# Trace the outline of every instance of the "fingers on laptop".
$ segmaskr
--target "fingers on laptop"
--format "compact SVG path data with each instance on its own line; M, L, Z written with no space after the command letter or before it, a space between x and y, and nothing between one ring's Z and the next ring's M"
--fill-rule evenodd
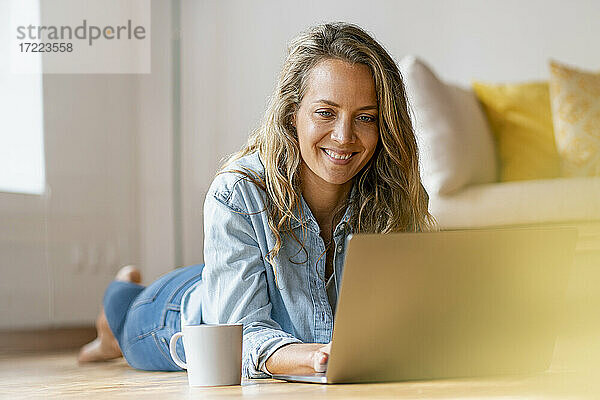
M320 348L315 352L314 359L314 370L317 372L326 372L331 346L331 342L326 345Z
M320 351L315 352L314 363L314 368L315 372L326 372L327 368L328 356L327 354Z

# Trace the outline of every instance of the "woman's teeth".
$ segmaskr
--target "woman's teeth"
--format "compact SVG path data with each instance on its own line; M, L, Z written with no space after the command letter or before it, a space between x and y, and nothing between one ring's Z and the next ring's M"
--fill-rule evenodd
M351 156L352 158L353 153L349 153L343 154L334 152L328 149L324 149L324 150L330 157L341 160L345 160L350 158Z

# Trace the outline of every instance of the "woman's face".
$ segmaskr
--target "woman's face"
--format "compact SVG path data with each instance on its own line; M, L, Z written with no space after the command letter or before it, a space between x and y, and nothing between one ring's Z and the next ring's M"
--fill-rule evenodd
M305 94L295 115L295 122L303 165L303 174L310 174L309 179L339 185L347 183L362 169L373 155L379 138L377 98L373 79L369 67L362 64L352 65L344 61L329 59L319 63L310 71Z

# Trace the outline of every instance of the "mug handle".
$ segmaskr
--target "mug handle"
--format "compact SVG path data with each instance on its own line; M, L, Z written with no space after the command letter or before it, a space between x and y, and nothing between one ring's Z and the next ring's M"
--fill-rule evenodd
M169 347L170 354L175 363L180 367L187 370L187 364L182 361L178 356L176 352L176 344L177 340L181 337L183 337L183 332L177 332L171 337Z

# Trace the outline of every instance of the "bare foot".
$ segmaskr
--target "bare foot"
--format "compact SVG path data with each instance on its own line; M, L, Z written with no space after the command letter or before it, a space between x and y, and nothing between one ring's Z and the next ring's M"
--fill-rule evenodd
M102 361L106 361L120 357L122 354L118 343L109 327L103 308L96 321L97 338L91 342L83 346L80 351L78 357L78 361L81 363Z
M128 265L121 268L117 273L114 280L121 281L132 282L137 284L141 283L141 274L139 270L136 266L132 265Z
M97 338L91 342L83 346L79 352L78 359L79 363L105 361L121 357L122 355L119 345L110 328L103 309L102 309L96 321ZM141 275L139 270L133 265L129 265L121 268L116 275L115 280L137 283L141 283Z

